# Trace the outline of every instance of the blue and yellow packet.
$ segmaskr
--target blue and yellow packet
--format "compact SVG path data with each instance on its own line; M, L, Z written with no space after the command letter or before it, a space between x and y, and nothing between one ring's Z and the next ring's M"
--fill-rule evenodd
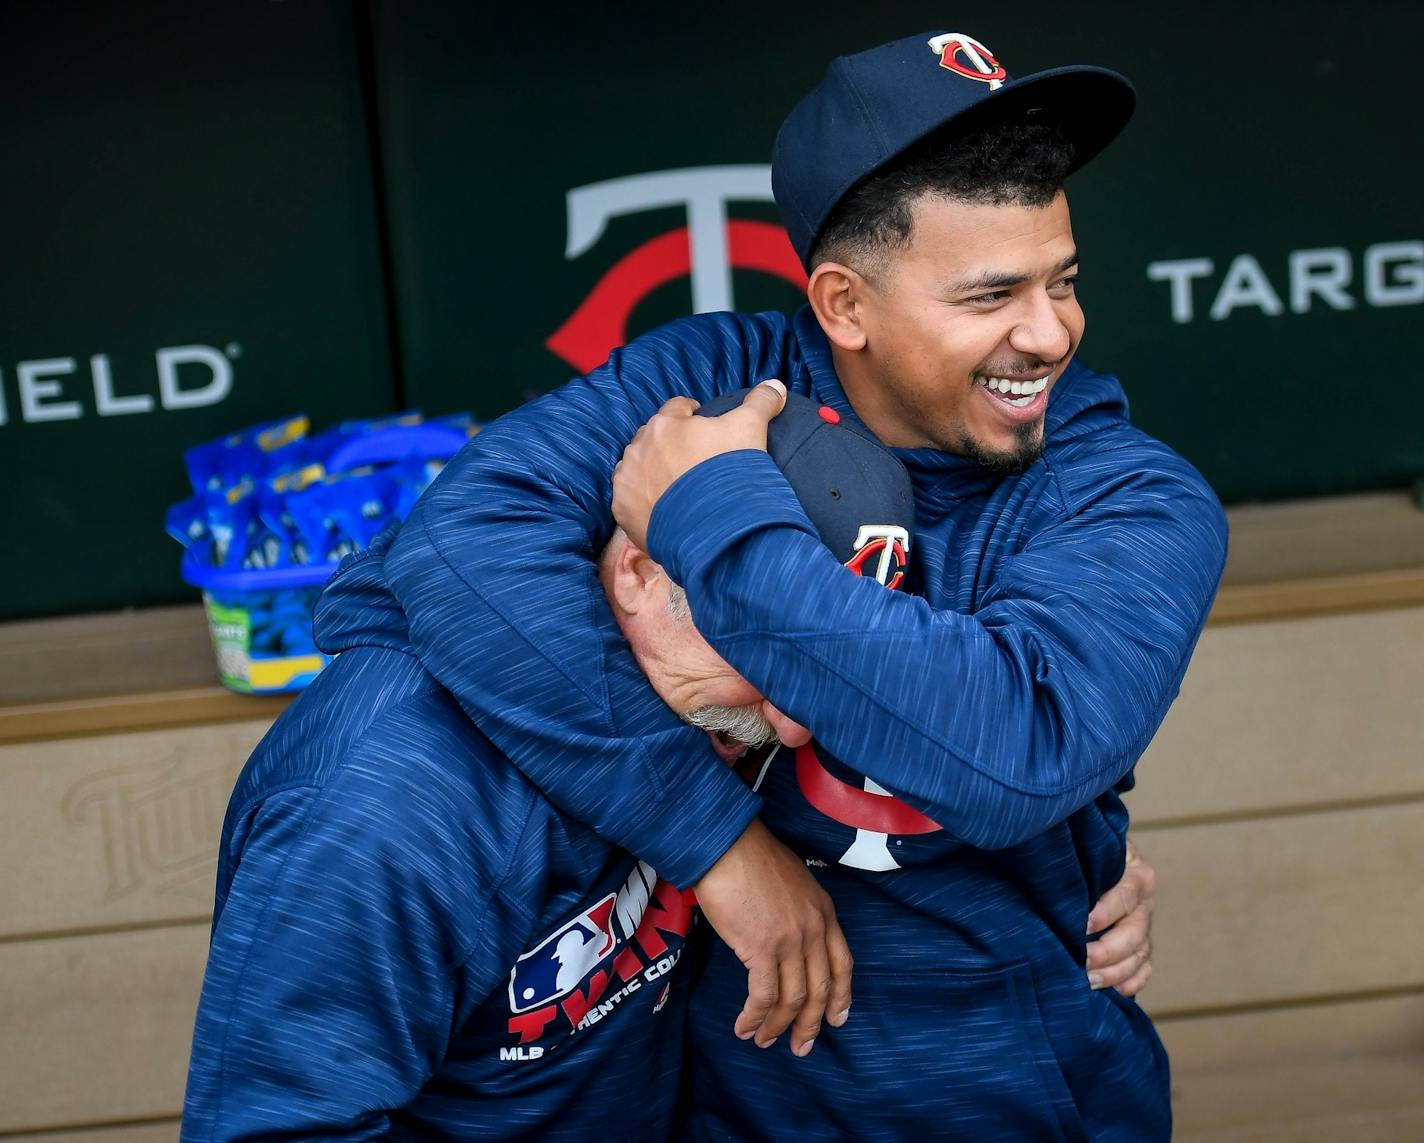
M311 553L291 513L288 503L289 497L323 478L325 474L321 464L307 464L301 468L290 471L265 481L258 491L257 513L264 526L278 541L278 560L270 566L276 567L312 564Z
M309 420L304 413L252 427L190 448L184 454L185 467L194 489L199 492L231 487L245 480L259 480L289 467L299 467L305 454Z
M286 507L300 537L313 557L313 562L336 564L347 555L367 546L376 533L394 518L398 484L387 473L368 467L353 471L331 474L286 497Z

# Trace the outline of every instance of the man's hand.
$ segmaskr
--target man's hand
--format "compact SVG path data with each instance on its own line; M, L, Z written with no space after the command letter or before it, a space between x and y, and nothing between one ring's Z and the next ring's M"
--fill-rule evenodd
M852 958L829 897L808 872L803 861L773 837L760 821L756 819L695 887L698 903L710 924L748 969L748 999L733 1028L740 1039L754 1038L758 1047L767 1048L791 1024L791 1049L798 1057L808 1054L824 1020L837 1028L845 1022L851 1001Z
M1090 983L1094 989L1114 987L1125 996L1132 997L1140 991L1151 975L1150 952L1150 920L1155 904L1156 874L1129 839L1127 843L1127 863L1122 879L1100 899L1088 917L1087 933L1102 933L1101 937L1087 945L1087 965Z
M637 547L645 550L647 525L654 505L671 484L700 462L721 453L743 449L766 449L767 425L785 405L785 388L779 380L766 380L756 387L739 407L717 417L696 417L697 401L684 397L670 399L633 438L613 472L613 515Z

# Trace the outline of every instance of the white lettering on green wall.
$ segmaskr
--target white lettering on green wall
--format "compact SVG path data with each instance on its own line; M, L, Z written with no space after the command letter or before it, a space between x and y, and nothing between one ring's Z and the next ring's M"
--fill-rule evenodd
M1159 260L1146 265L1147 280L1166 284L1168 309L1173 322L1184 325L1197 319L1200 303L1210 299L1205 311L1210 320L1222 321L1242 311L1274 317L1285 313L1304 314L1317 310L1353 311L1360 301L1372 308L1424 304L1424 241L1377 243L1366 248L1357 260L1346 247L1308 248L1289 252L1282 266L1271 262L1265 266L1251 253L1236 254L1218 275L1216 260L1205 257Z
M58 357L18 361L13 370L16 400L11 402L6 386L6 372L0 368L0 427L10 423L10 408L17 410L17 420L28 424L80 419L88 414L106 417L153 413L156 409L183 410L216 405L232 392L234 377L233 359L239 355L242 347L229 343L224 350L203 344L159 348L155 353L152 373L123 376L105 352L89 356L86 379L76 357ZM83 400L92 392L92 404Z

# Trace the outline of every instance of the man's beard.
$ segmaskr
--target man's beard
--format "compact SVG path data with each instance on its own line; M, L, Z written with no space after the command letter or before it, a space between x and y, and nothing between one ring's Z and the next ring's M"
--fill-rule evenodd
M772 744L779 740L773 727L757 710L746 707L707 705L683 716L684 721L705 731L719 732L750 747Z
M962 434L949 450L996 474L1007 475L1023 472L1035 463L1042 454L1044 447L1044 430L1043 420L1014 426L1015 443L1010 449L991 452L982 447L976 439L967 433Z

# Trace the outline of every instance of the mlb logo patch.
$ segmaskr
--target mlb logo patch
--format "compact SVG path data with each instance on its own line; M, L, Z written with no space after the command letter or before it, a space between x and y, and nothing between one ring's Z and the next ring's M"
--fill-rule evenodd
M511 974L509 992L511 1010L516 1014L554 1003L574 990L616 947L617 940L613 927L613 917L616 894L609 894L591 908L564 924L535 948L519 957Z

